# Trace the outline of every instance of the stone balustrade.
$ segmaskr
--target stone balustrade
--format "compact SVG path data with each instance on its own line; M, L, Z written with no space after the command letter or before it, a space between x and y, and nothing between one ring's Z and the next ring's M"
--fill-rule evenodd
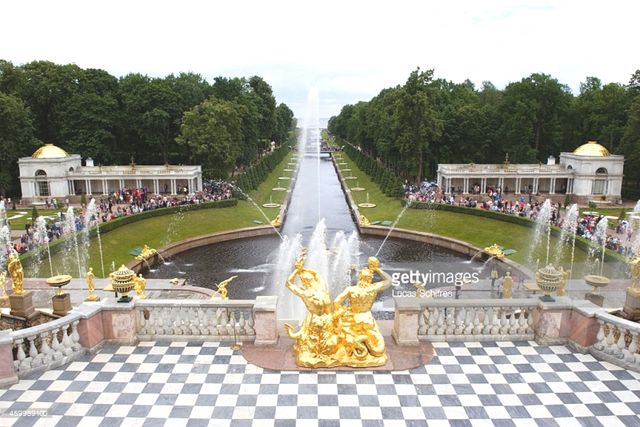
M534 338L533 311L537 306L538 301L531 299L500 300L495 299L461 300L443 299L419 299L420 311L418 317L418 339L433 341L489 341L512 340L529 340Z
M14 371L17 376L22 376L34 371L48 369L65 364L83 351L78 330L78 326L82 317L80 313L73 313L64 317L26 329L8 332L7 338L11 338L13 366Z
M640 324L613 315L603 311L595 314L599 328L596 338L596 343L590 348L590 352L597 357L628 369L640 370Z
M141 300L136 303L138 323L138 340L151 340L168 338L229 340L236 341L252 341L256 339L255 322L253 311L255 300Z

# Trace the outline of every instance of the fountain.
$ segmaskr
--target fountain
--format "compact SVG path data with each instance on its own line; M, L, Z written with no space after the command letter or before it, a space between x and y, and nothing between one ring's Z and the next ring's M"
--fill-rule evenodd
M365 191L365 188L359 186L359 180L357 180L355 186L350 188L351 191L362 192L360 191Z
M546 237L546 266L549 262L550 231L550 223L552 211L551 202L548 198L541 207L535 220L535 225L529 254L527 260L528 265L534 265L534 259L538 259L539 255L538 254L541 249L541 245L543 241L543 236Z
M285 191L288 189L286 188L281 186L280 179L279 179L276 187L272 188L273 191Z
M84 219L85 221L85 230L88 232L91 227L95 225L96 229L96 235L98 242L99 248L100 261L102 277L105 277L105 269L104 264L102 244L99 223L99 216L97 211L95 199L92 197L87 207Z
M603 276L603 272L606 252L606 245L608 226L608 221L606 217L603 217L598 223L594 235L594 239L595 243L600 245L601 258L599 263L595 262L594 265L599 265L599 274L588 274L584 279L587 284L593 287L593 292L585 294L585 299L590 301L599 306L603 306L604 300L604 296L600 295L600 288L605 287L611 282L607 277ZM597 252L593 249L593 257L595 261Z
M376 204L372 203L370 203L369 198L369 193L366 193L366 202L360 203L358 205L359 207L364 208L372 208L377 206Z
M46 282L50 287L56 288L56 294L52 298L53 310L53 314L57 316L64 316L72 309L70 295L62 291L62 287L68 284L72 278L70 275L57 275L47 279Z
M34 257L36 266L39 266L42 261L41 259L42 249L40 248L46 248L46 252L51 276L54 275L50 249L48 231L46 225L46 220L41 216L36 218L34 225L34 232L33 237L34 241L38 247L34 252L35 253Z
M70 271L70 265L68 265L68 260L72 259L72 252L75 252L76 264L78 271L78 277L83 277L82 273L85 269L84 257L87 252L83 252L81 257L78 245L78 237L75 210L69 205L63 226L63 233L71 236L65 239L65 249L67 256L63 257L63 271Z
M559 262L562 258L564 253L564 249L567 243L571 240L571 258L569 272L569 279L571 279L574 264L575 254L575 246L578 222L578 218L579 210L577 204L573 204L567 212L562 222L561 231L555 250L555 259Z
M7 260L11 253L12 247L10 234L10 230L7 218L4 200L0 200L0 271L4 270Z
M266 208L276 208L281 206L282 205L278 203L274 203L272 200L272 196L270 194L269 198L269 202L268 203L264 203L262 206Z

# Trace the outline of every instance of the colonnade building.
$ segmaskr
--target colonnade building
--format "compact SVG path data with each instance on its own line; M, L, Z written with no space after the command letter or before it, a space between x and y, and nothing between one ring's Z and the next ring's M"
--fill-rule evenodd
M83 167L80 154L70 154L61 148L51 144L47 144L35 151L31 157L23 157L18 160L22 196L23 200L36 201L54 197L65 198L83 194L101 196L125 189L145 188L150 192L156 194L175 195L202 191L202 175L201 166L165 165L137 165L133 163L125 166L95 166L92 158L87 158Z
M573 195L581 201L594 200L616 202L621 199L624 162L624 156L611 154L605 147L594 141L590 141L571 152L561 152L559 162L551 155L546 164L510 164L507 159L503 164L438 164L437 183L446 193L471 194L486 194L489 189L500 190L504 193L562 195Z

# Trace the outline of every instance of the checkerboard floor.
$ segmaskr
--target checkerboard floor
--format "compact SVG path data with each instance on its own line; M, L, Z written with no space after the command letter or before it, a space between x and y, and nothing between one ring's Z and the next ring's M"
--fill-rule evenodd
M143 342L136 346L104 346L98 354L88 355L62 368L26 378L8 389L0 390L0 425L21 426L245 426L315 426L442 425L465 426L640 426L640 375L597 360L589 355L576 354L564 346L541 347L533 342L466 343L434 343L436 355L428 365L414 370L384 373L363 371L273 372L248 364L242 356L223 343Z

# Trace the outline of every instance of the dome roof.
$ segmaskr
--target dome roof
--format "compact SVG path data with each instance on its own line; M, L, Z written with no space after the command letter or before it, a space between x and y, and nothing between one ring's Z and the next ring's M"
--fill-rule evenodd
M66 151L52 144L46 144L38 149L33 153L32 158L50 159L53 158L62 158L70 156Z
M584 156L600 157L604 157L611 156L609 152L606 148L595 141L588 141L587 143L580 146L573 151L573 154Z

